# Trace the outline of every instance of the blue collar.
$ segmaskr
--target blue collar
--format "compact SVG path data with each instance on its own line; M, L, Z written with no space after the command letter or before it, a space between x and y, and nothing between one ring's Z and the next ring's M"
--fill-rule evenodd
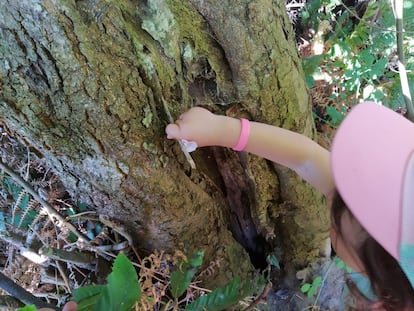
M400 247L400 260L399 262L402 269L410 282L412 287L414 288L414 245L410 245L408 244L402 243Z

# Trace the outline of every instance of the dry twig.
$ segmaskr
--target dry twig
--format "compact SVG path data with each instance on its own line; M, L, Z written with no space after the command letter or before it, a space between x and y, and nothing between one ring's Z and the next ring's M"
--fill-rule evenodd
M270 283L271 282L267 283L262 292L246 309L243 310L246 311L250 311L254 309L257 305L266 301L266 297L271 289L272 288L272 284Z

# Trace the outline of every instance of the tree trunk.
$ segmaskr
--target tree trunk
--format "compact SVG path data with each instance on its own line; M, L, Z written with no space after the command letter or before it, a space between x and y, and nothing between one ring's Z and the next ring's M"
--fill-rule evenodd
M258 267L264 263L264 256L270 251L275 252L286 268L293 270L304 265L318 255L326 240L328 221L321 197L300 180L293 172L251 155L221 148L203 148L192 154L198 169L191 169L177 143L166 139L163 131L168 121L164 100L174 118L191 106L204 105L217 113L248 118L288 128L310 136L314 134L310 104L290 22L285 12L284 1L268 0L249 1L175 0L120 1L116 0L58 0L28 1L1 0L0 5L0 113L5 123L29 143L43 157L60 177L73 198L87 203L89 207L125 223L135 238L137 248L146 253L155 249L170 250L177 248L185 251L206 250L205 261L221 260L220 270L214 277L215 285L222 284L235 275L246 277L253 269L251 261Z

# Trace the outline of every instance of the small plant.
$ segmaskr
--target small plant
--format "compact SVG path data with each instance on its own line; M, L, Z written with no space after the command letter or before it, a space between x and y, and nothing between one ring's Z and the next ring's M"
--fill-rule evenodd
M18 309L17 311L35 311L37 310L35 306L33 305L28 305L24 307Z
M337 257L336 256L334 260L338 269L342 269L346 271L344 272L351 273L352 271L352 270L349 266L348 267L345 263L341 258Z
M343 260L336 256L333 261L330 262L328 267L326 271L323 276L318 276L313 279L311 283L304 283L300 289L302 293L306 294L309 299L315 297L313 305L311 310L320 310L317 307L318 301L321 295L324 286L329 274L331 270L335 264L338 269L342 269L348 272L352 270L345 264Z
M267 256L266 260L268 264L270 267L274 267L279 270L281 269L279 260L277 258L274 254L271 254Z
M108 276L106 285L96 285L81 287L75 290L72 299L78 303L78 311L99 310L111 310L126 311L131 310L135 303L141 299L141 289L138 280L137 274L132 264L123 253L119 254L114 262L111 274Z
M322 282L322 278L323 277L319 276L313 279L312 283L305 283L300 287L301 292L305 294L310 298L314 296Z
M6 198L10 197L14 202L12 206L11 213L6 216L0 211L0 230L5 231L8 225L10 225L13 227L26 230L36 217L37 217L38 213L35 209L36 201L30 199L29 195L23 188L19 186L10 178L5 176L1 179L3 186L3 194Z
M198 268L202 265L204 252L197 252L188 258L178 251L180 258L176 262L176 268L170 275L170 280L165 282L167 287L161 285L163 279L156 277L157 283L152 280L149 292L146 283L148 272L139 275L147 276L140 279L131 261L122 253L118 254L114 262L112 271L108 277L106 285L93 285L76 288L71 299L78 303L77 311L108 311L153 310L196 311L203 310L218 311L223 310L237 303L246 297L252 295L258 288L264 284L264 278L260 277L254 280L242 281L236 277L227 285L210 291L206 289L207 294L195 296L190 289ZM36 311L34 306L30 305L20 309L17 311ZM141 267L141 270L150 270L150 275L155 267ZM163 256L152 256L153 262ZM191 301L186 297L193 297Z
M172 293L173 297L177 299L186 291L195 275L198 269L202 264L204 252L197 252L192 256L188 258L188 261L180 260L179 264L179 268L171 273L171 280L170 278Z
M240 281L240 279L236 277L226 286L222 288L218 288L206 295L200 297L186 307L183 311L196 311L203 310L218 311L223 310L235 304L244 298L252 294L257 288L257 284L253 281L248 281L244 282ZM262 283L262 280L259 282Z

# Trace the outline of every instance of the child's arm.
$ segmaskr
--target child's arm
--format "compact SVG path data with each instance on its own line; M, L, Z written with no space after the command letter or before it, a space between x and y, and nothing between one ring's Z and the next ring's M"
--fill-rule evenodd
M329 151L323 148L307 137L291 131L257 122L250 122L250 135L246 146L244 150L255 154L292 169L297 172L300 176L318 190L328 196L334 188L334 184L331 172L329 160L330 155ZM191 109L182 115L176 124L171 124L167 126L166 131L169 138L183 139L196 141L199 147L206 146L220 146L232 148L237 144L241 129L241 124L239 119L223 116L216 115L203 108L196 107Z

